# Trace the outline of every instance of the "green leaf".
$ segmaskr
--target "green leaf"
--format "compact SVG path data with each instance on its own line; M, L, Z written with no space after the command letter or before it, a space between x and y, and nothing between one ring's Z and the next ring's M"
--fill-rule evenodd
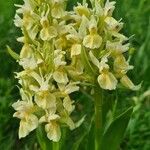
M87 55L87 52L86 52L84 47L82 47L81 54L81 59L85 67L85 71L86 70L88 74L93 75L95 75L95 72L90 63Z
M102 150L110 150L111 147L111 150L115 150L119 149L119 146L122 140L128 124L130 119L131 113L132 115L133 108L131 107L129 108L115 119L110 125L104 134L102 138Z
M52 149L52 142L47 138L44 128L43 130L43 126L39 126L36 130L36 134L38 142L40 146L41 150L48 150Z
M81 144L83 144L82 141L86 138L90 131L92 127L93 122L93 118L94 118L93 116L89 124L89 125L86 129L82 131L82 133L78 139L78 140L75 141L72 146L72 150L79 150ZM85 146L85 145L84 144L84 146Z
M13 58L16 60L19 60L20 59L19 54L18 54L15 52L7 45L6 48L7 46L7 50L8 52L12 57Z

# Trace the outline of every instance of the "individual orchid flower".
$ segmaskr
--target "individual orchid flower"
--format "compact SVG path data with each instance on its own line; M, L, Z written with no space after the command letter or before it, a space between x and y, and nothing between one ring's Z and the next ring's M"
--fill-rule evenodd
M82 16L82 18L78 31L76 31L76 29L72 27L73 28L70 28L69 32L68 30L69 33L66 37L69 42L71 42L71 49L70 47L71 53L71 59L73 56L77 56L81 54L82 45L82 41L85 36L86 36L87 32L86 29L87 31L87 25L89 21L85 16Z
M20 56L21 60L23 58L29 58L33 56L33 49L31 47L28 43L25 43L20 52Z
M79 90L79 86L76 85L80 83L81 82L70 82L67 84L60 84L58 83L59 90L65 95L67 95Z
M112 14L115 8L115 4L116 2L115 1L109 2L111 1L107 0L104 6L105 7L102 7L101 2L100 0L91 0L95 7L95 11L96 15L100 17L105 17L103 18L110 16L112 16Z
M90 9L88 8L88 4L86 3L83 5L82 6L79 2L78 5L79 6L74 7L74 10L77 15L81 16L85 15L83 16L89 17L90 15Z
M46 134L47 132L47 137L51 140L55 142L58 142L60 140L61 136L61 130L59 125L58 122L60 118L60 116L54 113L52 113L48 114L50 113L47 114L44 116L40 118L39 122L42 123L46 122L45 128Z
M104 20L106 24L107 29L110 31L116 31L116 32L120 31L123 26L123 23L119 21L117 21L112 17L106 17L106 19Z
M23 26L23 22L21 18L17 13L15 16L14 23L16 27L22 27Z
M133 70L133 66L129 65L129 61L128 63L125 58L121 53L121 55L117 55L114 59L114 63L113 68L116 74L116 76L121 77L127 73L127 71L131 70L132 68Z
M57 31L55 27L54 26L50 26L49 22L47 17L43 17L41 20L42 29L40 33L40 36L43 41L48 41L57 36Z
M56 99L55 95L47 91L38 91L40 92L36 93L35 97L35 101L38 106L44 109L52 109L56 110Z
M20 65L23 66L24 69L28 69L33 70L38 67L38 65L36 59L33 57L29 57L31 58L22 58L19 62Z
M141 88L141 84L137 85L134 85L132 81L129 79L127 75L124 75L120 80L120 81L122 84L123 85L127 88L132 90L135 91L139 90Z
M102 58L100 63L99 60L95 57L91 51L89 53L91 60L95 66L96 65L98 67L100 74L97 79L98 82L101 88L108 90L112 90L116 89L117 84L117 80L113 74L109 71L109 66L107 64L108 58L106 58L110 55L107 55L103 57Z
M53 74L53 76L54 80L58 83L67 84L69 82L67 74L64 70L56 70Z
M26 1L24 5L15 5L20 8L17 11L17 12L14 22L16 26L20 27L24 30L26 30L30 38L33 40L35 39L39 31L38 28L39 28L38 23L40 18L39 15L38 15L35 13L33 11L34 6L31 6L31 4L29 4L29 1ZM24 15L23 16L22 19L20 18L20 14Z
M115 8L115 4L116 2L115 1L111 1L111 2L108 0L107 0L104 7L104 16L112 16L112 14Z
M70 30L70 35L69 33L66 37L69 42L71 42L71 49L70 47L71 54L71 58L74 56L80 55L82 46L81 43L82 40L81 37L78 32L74 29L73 28L71 32Z
M128 43L124 45L119 41L120 42L113 42L107 41L106 45L106 49L111 52L112 57L113 56L117 56L115 55L121 54L127 51L128 51L129 47L130 44Z
M42 30L40 32L40 36L43 41L48 41L57 36L57 31L55 27L51 25L50 24L48 17L49 11L50 11L49 8L49 6L47 10L44 14L44 12L42 13L42 17L40 21L40 22L42 26Z
M30 91L31 89L35 94L34 93L35 97L35 101L38 106L44 109L52 109L56 110L56 98L54 94L50 92L53 91L54 88L53 85L50 86L49 82L52 76L51 74L44 79L42 76L40 76L34 72L32 72L31 75L38 83L40 85L32 85L28 86L30 87Z
M48 91L50 89L52 88L53 89L52 85L51 88L50 87L49 83L51 78L52 78L52 74L51 73L44 77L40 72L40 75L34 71L31 71L28 75L34 79L37 83L34 87L34 85L29 86L31 87L29 88L35 92L42 91Z
M17 112L15 112L13 116L18 118L22 120L20 121L19 134L19 138L25 137L26 136L32 131L37 128L38 124L38 120L37 116L32 113L35 111L35 107L33 103L32 102L32 96L30 95L27 96L22 90L22 97L24 94L23 100L15 102L12 106Z
M90 34L84 37L83 41L83 45L87 48L93 49L98 48L101 46L102 42L102 38L97 32L97 22L94 16L92 16L90 21L89 24L89 30Z
M65 8L65 0L53 0L52 2L52 6L51 13L52 17L57 18L61 18L65 16L66 15Z
M72 104L75 103L69 98L71 97L67 96L63 99L63 105L66 110L69 114L71 114L75 108L76 107Z
M66 52L59 49L58 49L54 51L54 62L55 68L57 68L61 66L65 66L66 64L65 59L64 55L65 57Z

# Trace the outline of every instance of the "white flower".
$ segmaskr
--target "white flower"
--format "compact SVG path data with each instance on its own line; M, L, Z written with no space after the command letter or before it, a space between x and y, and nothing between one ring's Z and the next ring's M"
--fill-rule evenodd
M61 92L65 93L67 95L79 90L79 86L76 85L80 83L81 82L70 82L70 83L66 85L67 84L59 84L58 82L58 86Z
M38 65L37 62L34 57L29 57L31 58L22 58L19 62L20 65L23 66L24 69L29 69L33 70L33 69L37 68Z
M60 116L56 114L48 114L50 115L46 115L42 117L41 117L39 121L42 123L43 122L47 122L47 124L45 126L45 130L47 134L47 137L51 140L55 142L58 142L60 140L61 136L61 132L59 124L57 122L60 118Z
M133 66L130 66L128 62L126 61L125 57L121 54L122 55L117 55L115 59L114 58L114 63L113 68L114 66L114 71L116 72L118 76L121 76L127 73L127 71L133 69Z
M141 84L137 85L134 85L132 81L129 79L127 75L124 75L121 79L120 81L125 87L135 91L140 89L141 88Z
M110 51L113 56L115 56L119 54L121 54L127 51L128 51L129 47L130 44L121 45L123 44L120 42L113 42L107 41L106 45L106 49Z
M63 105L65 109L66 109L69 114L75 109L75 106L73 105L73 101L71 100L69 96L66 96L63 100Z
M117 84L118 82L114 75L110 72L105 72L101 73L98 77L98 79L97 79L99 84L101 88L108 90L112 90L116 89Z
M54 80L58 83L67 84L69 80L68 81L67 73L66 73L63 71L55 71L53 74L53 76Z
M28 100L24 101L18 101L11 106L18 112L14 113L14 115L13 116L18 118L22 120L20 121L19 134L19 138L25 137L27 135L32 131L37 128L38 124L38 118L33 114L32 113L34 110L34 106L32 102L31 101L27 101Z
M83 45L88 48L92 49L99 48L101 46L102 42L102 38L97 32L97 24L96 20L92 15L92 17L89 23L89 30L90 34L84 37L83 41Z
M54 64L57 69L59 66L63 66L67 64L66 63L64 59L64 55L66 54L65 51L63 51L59 49L57 50L55 50L54 53Z
M57 31L55 27L54 26L50 26L49 23L48 18L47 17L43 17L41 20L42 27L43 27L41 31L40 32L40 36L42 40L47 41L45 40L50 40L55 37L57 36Z
M109 55L109 53L102 57L101 61L100 63L96 57L95 57L91 51L89 53L91 60L95 66L96 65L99 69L100 74L97 79L97 80L101 88L108 90L112 90L116 89L117 84L118 82L114 75L109 71L109 67L106 63L108 62L108 58L107 58Z

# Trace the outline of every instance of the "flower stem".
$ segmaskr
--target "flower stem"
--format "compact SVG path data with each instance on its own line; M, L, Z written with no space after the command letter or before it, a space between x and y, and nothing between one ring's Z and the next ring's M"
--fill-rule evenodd
M60 150L59 142L53 142L53 147L52 145L53 149L54 150Z
M100 147L101 143L102 131L102 90L99 88L95 88L94 98L95 104L95 150L99 150L101 149Z

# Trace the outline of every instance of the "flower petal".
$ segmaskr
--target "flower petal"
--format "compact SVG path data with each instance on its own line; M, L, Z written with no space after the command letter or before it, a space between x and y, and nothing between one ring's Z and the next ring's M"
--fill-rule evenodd
M59 83L67 84L68 80L69 81L66 73L62 71L56 71L53 73L53 77L56 82Z
M38 119L35 115L31 114L25 119L27 120L22 120L20 121L19 134L19 138L21 138L27 136L29 133L30 132L37 128L38 124Z
M73 44L71 48L71 57L78 55L81 53L81 45L79 44Z
M92 35L87 35L83 40L83 45L88 48L92 49L99 48L100 47L102 43L102 39L100 35L96 34Z
M45 126L45 130L47 133L47 137L51 140L55 142L58 142L60 140L61 136L61 132L60 127L56 122L51 122L53 123L50 123Z
M106 72L108 73L102 73L102 74L98 76L98 82L101 88L108 90L112 90L116 89L117 84L117 80L114 75L110 72Z
M137 85L134 85L132 81L129 79L127 75L124 75L121 79L120 81L125 87L135 91L140 89L141 88L141 84Z
M70 98L69 97L69 96L65 97L63 100L63 104L64 108L68 111L69 115L75 108L74 104L73 106L73 100L72 102Z

